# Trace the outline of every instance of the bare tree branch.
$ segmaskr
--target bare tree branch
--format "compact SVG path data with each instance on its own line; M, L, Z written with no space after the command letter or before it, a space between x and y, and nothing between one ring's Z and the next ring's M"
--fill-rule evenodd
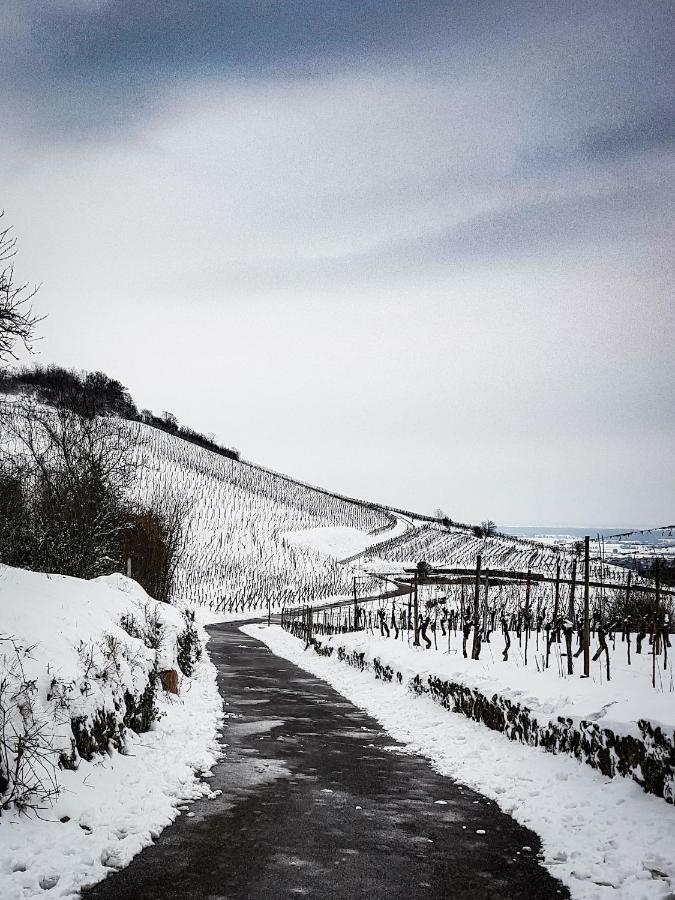
M14 260L16 253L16 238L11 235L11 227L0 229L0 294L0 365L18 357L14 351L17 342L23 345L31 353L35 326L44 318L34 315L31 302L40 286L30 289L26 283L16 284L14 280ZM4 212L0 212L0 218L4 217Z

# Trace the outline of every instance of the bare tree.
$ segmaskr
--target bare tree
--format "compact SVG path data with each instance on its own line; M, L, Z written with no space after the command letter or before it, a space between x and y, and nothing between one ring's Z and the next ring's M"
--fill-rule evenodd
M11 227L6 227L0 231L0 365L11 359L17 359L14 349L17 342L24 345L28 351L32 351L32 340L35 327L41 319L33 314L31 301L37 291L37 287L29 291L28 284L16 284L14 280L14 258L16 254L16 238L11 235ZM1 218L5 213L0 213Z
M25 518L29 523L31 567L87 578L112 571L119 566L123 551L124 533L129 524L129 506L126 496L135 474L137 431L127 423L114 417L83 417L65 407L49 407L27 400L13 405L5 423L5 429L13 446L12 465L21 469L25 503Z
M497 530L496 523L492 520L485 520L479 525L473 526L473 532L476 537L481 538L485 538L490 537L496 534Z

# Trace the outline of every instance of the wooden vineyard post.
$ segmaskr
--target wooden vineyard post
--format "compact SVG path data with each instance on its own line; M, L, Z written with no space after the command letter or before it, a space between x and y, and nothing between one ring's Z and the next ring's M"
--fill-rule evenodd
M624 630L627 646L627 664L631 665L631 658L630 654L631 646L630 617L629 608L632 580L632 572L629 570L627 578L625 603L624 624Z
M268 628L271 624L271 594L268 594L268 615L267 619L269 620L267 622Z
M652 639L652 687L656 688L656 658L658 650L659 638L659 626L660 590L660 569L658 557L655 561L655 588L654 615Z
M556 569L555 591L554 600L554 614L553 618L554 620L553 625L554 629L558 628L559 606L560 578L560 562L558 561Z
M583 640L584 678L590 677L590 617L589 594L590 568L590 540L589 536L585 536L584 541L584 602L583 625Z
M481 642L480 633L480 589L481 569L482 559L481 554L477 554L476 566L473 613L473 619L474 631L472 649L472 659L476 660L479 659Z
M419 608L418 603L418 575L415 571L414 580L413 606L414 608L414 646L420 646L419 635L419 616L418 612Z
M307 644L311 643L312 633L312 609L309 605L307 608Z
M568 604L568 626L564 629L566 646L567 660L567 671L568 675L573 675L573 669L572 638L574 632L575 614L575 596L576 582L577 562L574 558L572 565L571 583L570 586Z
M355 630L358 630L359 611L358 606L357 593L356 576L354 576L353 581L353 587L354 609L354 626Z
M528 649L530 625L530 606L531 584L531 571L528 567L526 583L525 608L524 618L525 630L525 639L524 662L527 667L528 659Z
M130 555L127 559L126 566L126 576L131 579L132 575L132 561Z
M407 611L407 633L408 645L410 645L411 614L412 594L413 589L411 584L410 592L408 596Z

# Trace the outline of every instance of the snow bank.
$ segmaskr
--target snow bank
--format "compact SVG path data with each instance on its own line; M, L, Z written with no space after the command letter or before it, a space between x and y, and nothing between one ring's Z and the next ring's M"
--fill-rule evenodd
M165 694L156 680L157 671L176 667L176 637L187 625L179 609L153 601L135 582L117 575L91 581L29 572L0 565L0 679L9 679L19 657L26 683L34 682L30 716L43 727L46 773L55 777L59 796L44 800L40 814L21 813L12 805L0 814L0 896L9 900L37 896L74 896L82 886L98 881L113 869L124 865L176 817L180 803L209 793L209 789L198 777L218 759L217 730L223 714L214 667L204 655L190 678L181 677L179 696ZM118 738L87 761L75 745L73 727L89 729L102 721L100 712ZM157 688L152 700L159 716L142 735L120 725L123 715L144 695L154 676ZM128 630L142 632L148 621L159 623L153 632L158 641L152 647ZM207 634L198 626L196 631L203 647Z
M450 632L447 637L448 651L430 649L426 650L406 643L412 637L403 630L398 640L383 637L372 629L312 641L318 654L331 656L336 649L338 658L359 669L371 669L376 677L406 685L416 693L428 693L439 705L460 713L512 739L554 753L565 753L601 771L606 776L633 778L644 790L672 804L675 800L675 729L673 725L675 693L661 682L657 691L651 687L651 666L647 653L635 654L633 666L612 666L624 677L603 683L601 667L595 680L571 676L561 677L560 648L554 643L550 669L545 669L545 658L537 659L537 634L531 635L530 667L523 667L523 651L514 635L508 660L502 660L503 635L492 635L493 641L483 643L480 661L462 657L460 640ZM321 634L321 621L316 628ZM300 635L295 627L291 633Z
M564 756L554 756L512 741L462 716L441 709L428 696L416 696L398 684L375 680L370 672L360 672L338 661L335 655L326 657L303 651L303 643L280 629L249 625L241 629L267 644L273 652L326 680L342 694L377 718L393 737L429 759L437 770L493 798L502 809L541 836L544 866L569 887L573 897L579 900L643 900L672 897L675 890L675 815L672 807L643 793L637 785L625 779L605 779L599 773ZM489 835L490 822L484 825Z
M529 666L524 666L524 649L513 635L508 661L503 660L504 639L501 633L492 633L490 643L483 643L479 660L465 659L462 654L462 636L453 634L448 638L442 636L439 628L437 634L438 650L408 645L406 632L403 639L382 638L379 633L356 632L321 638L322 643L345 646L348 650L363 653L370 659L377 657L401 673L406 681L418 674L423 678L431 675L450 681L457 681L488 696L497 693L513 702L526 706L540 719L554 719L560 716L591 721L624 734L638 735L637 721L645 718L671 732L675 730L675 689L672 660L666 673L657 665L657 689L651 688L652 657L646 642L642 654L637 654L633 645L630 666L626 663L626 652L619 638L611 658L611 681L606 681L604 657L592 664L590 679L579 678L582 662L580 658L574 661L576 675L566 676L566 661L560 658L561 645L553 644L549 669L545 668L545 637L529 636Z

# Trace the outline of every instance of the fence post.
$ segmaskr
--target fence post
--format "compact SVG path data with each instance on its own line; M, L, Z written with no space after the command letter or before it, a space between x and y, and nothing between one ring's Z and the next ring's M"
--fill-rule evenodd
M355 630L358 630L359 613L357 596L356 575L353 578L353 586L354 608L354 624Z
M415 571L414 580L413 605L414 623L414 637L413 646L420 646L419 636L418 593L418 575Z
M476 561L476 569L473 614L474 626L474 630L472 650L472 659L478 660L480 652L480 584L482 557L478 553Z
M525 639L524 662L527 667L528 661L528 652L530 623L530 604L531 582L531 571L528 567L526 585L525 608Z
M584 604L583 637L584 678L590 677L590 618L589 595L590 567L590 540L589 536L585 536L584 541Z
M655 561L655 590L654 613L652 644L652 653L653 657L652 664L652 685L655 689L656 658L658 650L659 640L659 622L658 622L660 603L660 568L658 557Z
M489 626L488 622L489 608L488 600L489 592L489 572L486 568L485 573L485 586L483 608L483 620L482 625L483 637L489 641Z
M568 625L564 629L567 659L567 675L573 675L573 669L572 638L574 632L575 618L575 598L576 580L577 562L575 558L572 563L572 570L568 601L568 610L567 615Z
M557 628L558 619L559 615L559 602L560 580L560 562L558 561L556 569L555 594L554 605L554 628Z

